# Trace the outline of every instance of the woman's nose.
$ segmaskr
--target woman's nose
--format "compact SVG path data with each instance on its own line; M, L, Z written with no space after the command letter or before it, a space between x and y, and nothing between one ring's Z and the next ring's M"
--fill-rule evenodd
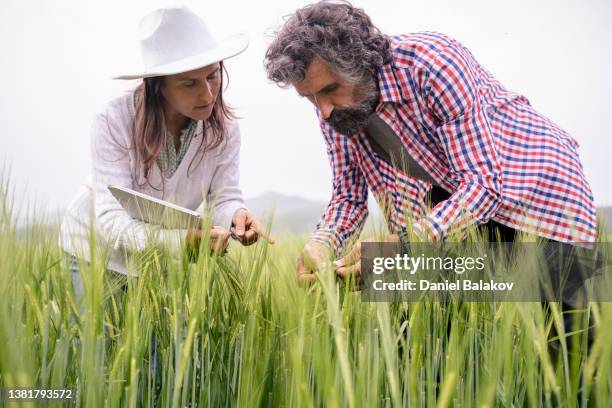
M206 101L208 104L213 97L213 93L211 85L208 81L204 81L204 83L201 89L200 95L199 95L201 100Z

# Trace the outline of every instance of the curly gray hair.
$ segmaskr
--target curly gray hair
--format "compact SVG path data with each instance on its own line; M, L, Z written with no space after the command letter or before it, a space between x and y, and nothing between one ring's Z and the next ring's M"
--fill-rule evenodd
M304 7L291 15L280 30L266 52L264 64L269 79L284 87L303 80L307 69L314 58L318 57L328 64L332 70L351 82L358 82L366 76L375 76L381 66L391 61L390 39L373 25L367 14L361 9L354 7L347 1L328 1L324 0Z

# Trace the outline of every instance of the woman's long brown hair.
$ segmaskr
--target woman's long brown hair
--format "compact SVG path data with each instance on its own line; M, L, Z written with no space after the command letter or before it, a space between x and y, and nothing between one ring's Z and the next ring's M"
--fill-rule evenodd
M138 86L135 91L135 115L133 144L136 160L136 179L140 181L140 170L144 178L144 183L139 185L149 184L153 189L159 189L151 185L149 177L153 166L166 142L167 128L163 108L163 96L161 92L164 77L144 78L143 83ZM233 110L223 102L223 91L224 75L228 75L222 62L220 62L221 80L219 94L214 105L210 118L203 125L203 133L197 153L189 164L188 175L194 163L195 158L199 156L198 165L205 152L219 146L226 139L228 121L235 118ZM162 184L164 178L162 174Z

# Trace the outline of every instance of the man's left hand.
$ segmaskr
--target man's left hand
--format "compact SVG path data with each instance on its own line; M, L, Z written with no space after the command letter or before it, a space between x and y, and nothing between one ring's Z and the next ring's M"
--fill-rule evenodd
M343 278L348 278L351 274L358 278L361 270L361 242L399 242L399 236L393 234L381 239L369 239L360 241L355 244L350 252L345 256L334 261L333 264L336 269L336 274Z

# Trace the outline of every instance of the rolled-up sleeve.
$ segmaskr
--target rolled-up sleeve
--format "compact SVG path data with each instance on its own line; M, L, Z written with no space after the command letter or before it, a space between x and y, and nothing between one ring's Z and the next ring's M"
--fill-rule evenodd
M332 197L313 234L312 239L329 245L337 256L341 253L347 241L362 230L364 224L368 214L367 200L368 190L365 178L357 164L347 137L339 134L331 129L327 124L322 123L321 128L326 142L327 152L332 172Z

